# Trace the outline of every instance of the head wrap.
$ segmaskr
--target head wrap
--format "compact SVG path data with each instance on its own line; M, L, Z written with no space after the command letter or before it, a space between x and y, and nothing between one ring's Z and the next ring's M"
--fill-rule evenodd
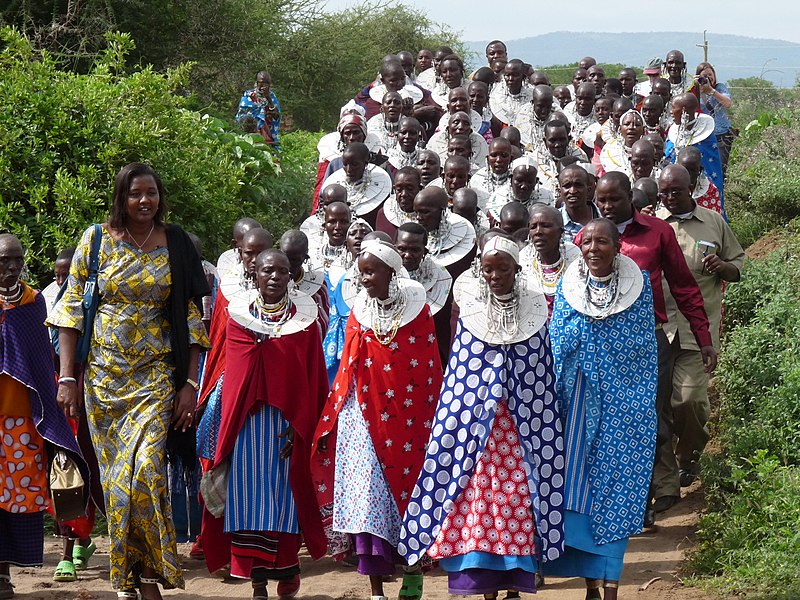
M620 124L628 115L632 114L636 116L644 127L645 122L643 117L640 112L635 109L628 109L620 118Z
M355 113L347 113L342 115L338 124L337 129L340 134L347 125L356 124L362 131L366 139L367 131L367 123L365 118L361 114Z
M349 235L352 229L357 225L362 225L366 227L370 233L374 231L370 224L362 218L356 218L349 225L346 233Z
M647 65L643 70L644 74L648 75L653 74L657 74L661 73L662 65L662 59L659 57L655 57L649 61Z
M403 263L401 257L394 247L387 243L377 239L375 240L369 240L362 242L362 246L360 256L367 254L371 254L383 262L399 274L403 268Z
M532 167L538 171L538 165L534 158L531 155L526 154L516 159L512 162L510 166L510 170L512 171L521 166Z
M492 252L503 252L511 256L515 263L519 265L520 259L520 252L519 247L516 242L499 235L496 235L487 241L484 245L482 252L482 256L485 256Z
M341 107L340 112L340 118L346 114L353 114L353 113L361 115L362 117L366 117L366 111L364 107L358 104L353 100L351 99L348 103Z

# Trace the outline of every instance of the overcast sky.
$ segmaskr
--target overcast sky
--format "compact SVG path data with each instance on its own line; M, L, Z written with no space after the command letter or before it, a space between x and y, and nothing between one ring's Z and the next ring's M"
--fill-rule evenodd
M583 31L606 32L641 31L702 31L706 29L711 33L744 35L754 37L786 40L800 43L800 3L796 0L767 0L762 4L741 0L671 0L656 2L652 0L559 0L552 2L542 2L538 0L501 0L497 2L481 0L406 0L399 3L415 7L427 13L432 20L447 24L453 29L462 33L464 40L473 41L496 38L510 40L556 31ZM356 0L328 0L327 9L333 11L362 3Z

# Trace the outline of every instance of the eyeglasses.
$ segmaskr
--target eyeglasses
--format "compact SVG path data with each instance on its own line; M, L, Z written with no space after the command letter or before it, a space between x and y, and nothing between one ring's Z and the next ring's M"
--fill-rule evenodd
M683 194L688 190L678 189L671 189L673 190L658 191L658 197L663 199L668 197L677 198Z

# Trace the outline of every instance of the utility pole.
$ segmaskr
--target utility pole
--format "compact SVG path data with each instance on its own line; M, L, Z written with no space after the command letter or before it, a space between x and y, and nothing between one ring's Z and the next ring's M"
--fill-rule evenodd
M708 62L708 51L707 30L704 30L703 35L703 44L696 44L697 47L702 48L703 48L704 54L704 62Z

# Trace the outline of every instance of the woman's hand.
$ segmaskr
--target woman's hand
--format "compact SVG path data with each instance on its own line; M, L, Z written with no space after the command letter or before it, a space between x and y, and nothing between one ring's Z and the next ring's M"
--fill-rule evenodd
M195 390L190 384L186 383L176 394L173 404L173 414L170 422L174 424L174 429L180 429L185 432L187 428L191 426L193 422L196 403L196 394Z
M293 450L294 436L294 429L290 426L282 434L278 435L279 440L280 439L286 438L286 442L280 451L280 456L284 459L288 459L291 455Z
M56 399L59 406L68 418L77 418L80 404L80 397L77 382L63 382L58 385L57 395Z
M707 81L707 83L701 85L701 89L702 93L709 95L713 94L714 90L713 86L711 85L710 81Z

